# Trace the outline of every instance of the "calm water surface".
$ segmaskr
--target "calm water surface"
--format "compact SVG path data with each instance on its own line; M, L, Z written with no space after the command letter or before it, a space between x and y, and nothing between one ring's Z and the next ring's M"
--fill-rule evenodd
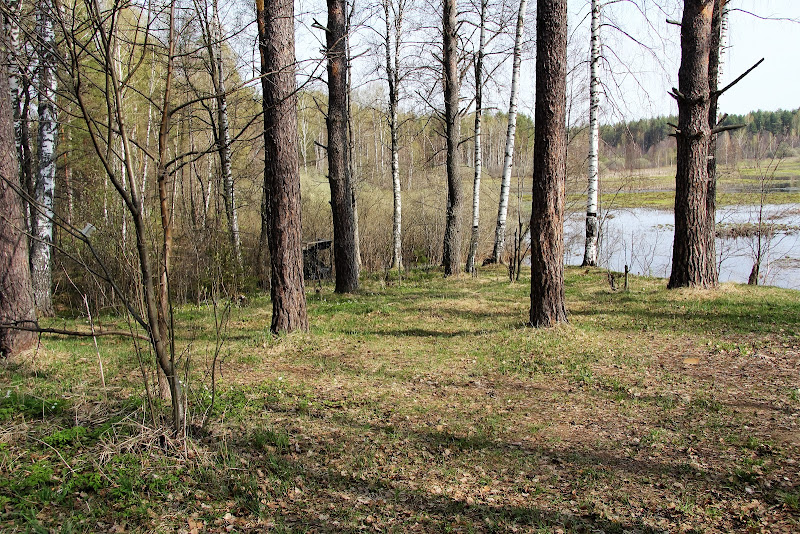
M642 208L612 210L604 214L601 233L600 264L614 271L623 271L625 265L629 265L632 273L666 278L670 275L672 248L674 233L674 216L672 211ZM762 245L765 258L762 264L759 283L800 290L800 204L763 206L763 220L788 227ZM716 239L720 280L746 283L753 266L757 242L755 237ZM571 265L580 265L583 259L585 224L584 214L571 215L565 224L566 262ZM717 209L717 224L757 223L759 206L730 206Z

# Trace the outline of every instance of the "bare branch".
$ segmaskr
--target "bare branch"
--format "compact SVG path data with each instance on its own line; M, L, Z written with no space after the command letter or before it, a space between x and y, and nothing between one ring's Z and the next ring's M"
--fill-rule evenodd
M722 89L715 92L717 96L721 95L740 81L751 72L756 68L763 62L765 61L765 58L761 58L756 64L751 67L741 75Z

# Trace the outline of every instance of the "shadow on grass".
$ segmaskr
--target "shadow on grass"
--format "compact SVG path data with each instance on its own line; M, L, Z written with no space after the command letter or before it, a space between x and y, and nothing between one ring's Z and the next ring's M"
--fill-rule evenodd
M339 471L329 459L315 455L314 463L307 465L305 456L284 459L293 465L284 472L295 481L302 477L306 502L282 511L277 517L288 527L325 532L350 532L373 527L380 531L471 532L516 532L520 529L543 529L562 528L568 532L587 533L663 533L668 531L656 529L637 519L619 521L605 518L590 505L581 507L582 512L560 511L556 505L549 507L471 502L430 488L416 487L405 480L393 480L388 476L358 476ZM420 449L435 447L441 450L446 446L464 452L472 450L494 453L505 459L514 454L521 454L574 471L568 474L573 480L565 490L564 499L581 499L580 473L591 467L601 471L608 469L628 471L642 476L668 474L678 480L685 480L688 472L677 467L650 461L632 461L601 452L593 454L569 449L563 451L547 448L530 448L480 436L465 437L443 432L410 431L403 432L394 427L370 425L375 433L410 439L414 447ZM262 467L255 462L249 467L269 469L269 461ZM321 518L319 511L334 510ZM654 518L663 511L650 510ZM478 490L471 498L482 499ZM350 421L352 425L361 428L365 425ZM355 449L364 445L350 442ZM561 494L556 494L556 502L561 501ZM249 447L248 443L242 442L240 446ZM308 506L312 501L317 509Z

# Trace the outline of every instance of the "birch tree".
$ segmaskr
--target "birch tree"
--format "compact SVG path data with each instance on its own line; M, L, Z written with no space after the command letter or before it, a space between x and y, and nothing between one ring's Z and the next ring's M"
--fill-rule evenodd
M513 60L507 131L504 154L500 193L493 251L487 262L492 263L502 262L505 245L506 224L510 191L510 186L513 162L517 117L517 108L518 92L525 18L527 6L527 0L520 0L519 10L517 20L513 56Z
M208 68L214 92L216 115L216 122L213 134L220 163L221 175L223 186L223 198L228 226L229 238L237 269L240 273L243 267L242 258L241 241L233 173L232 166L230 125L228 114L228 96L226 92L226 73L223 52L224 40L218 5L218 0L212 0L210 14L207 5L196 4L198 13L201 17L203 37L207 53Z
M599 164L599 123L598 119L600 84L598 73L600 58L600 5L598 0L591 0L590 74L590 103L588 171L588 182L585 245L585 251L582 266L597 266L599 226L598 215Z
M482 155L481 142L482 138L481 125L483 108L482 107L482 95L484 80L484 70L483 65L486 39L485 34L487 0L480 0L479 33L479 39L478 48L475 60L475 108L474 131L474 175L471 237L469 251L465 270L469 273L474 273L476 269L475 263L478 248L480 215L480 192L482 169Z
M51 253L53 233L53 206L55 189L57 129L56 102L57 81L56 72L57 63L54 18L54 5L52 0L41 0L37 5L36 47L38 62L38 171L35 184L34 197L35 207L32 211L30 262L34 296L39 313L46 316L53 316L52 291Z
M392 245L393 252L391 268L398 270L402 268L402 200L399 161L399 124L398 111L400 88L400 56L406 0L383 0L384 20L386 27L386 31L384 35L386 77L388 86L388 121L391 141L391 171L393 196Z

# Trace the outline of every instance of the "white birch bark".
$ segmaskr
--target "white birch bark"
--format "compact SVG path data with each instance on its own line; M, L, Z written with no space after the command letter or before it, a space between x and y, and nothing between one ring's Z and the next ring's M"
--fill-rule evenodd
M38 110L39 118L38 141L38 152L39 168L35 188L35 196L36 208L33 215L31 258L31 272L36 306L40 314L48 316L53 315L52 298L51 248L53 233L53 205L55 185L57 128L57 123L55 102L57 86L55 48L55 33L53 21L53 4L51 0L41 0L37 7L37 53L39 62L38 69Z
M222 52L222 31L217 0L212 1L213 14L212 29L211 35L212 39L211 61L212 69L216 69L215 78L215 91L217 95L218 133L219 151L225 195L226 209L229 225L230 238L235 257L237 267L241 272L242 266L242 257L240 231L239 226L231 159L231 144L226 91L225 86L225 73Z
M490 261L502 263L505 246L505 238L510 186L512 169L516 128L518 90L520 73L523 34L526 10L528 0L521 0L517 19L515 41L513 53L512 81L508 117L508 124L504 156L502 177L494 246Z
M384 0L383 4L386 26L385 40L387 81L389 89L389 121L391 144L391 168L393 195L393 217L392 238L393 246L392 269L401 269L403 264L402 259L402 199L399 164L399 130L398 111L399 89L399 65L400 39L403 24L404 0L390 5L390 0Z
M19 161L21 165L23 160L22 147L22 96L21 92L22 78L20 70L20 44L19 35L20 31L18 23L21 15L22 4L22 0L9 0L8 5L10 16L6 17L6 27L5 32L9 39L9 52L8 79L13 109L13 121L16 146L19 154Z
M599 226L598 215L599 156L599 125L598 118L600 85L597 71L600 58L600 6L598 0L592 0L591 31L590 80L590 115L588 169L588 187L586 221L585 252L582 266L597 266Z
M487 0L481 0L479 39L479 44L475 66L475 79L476 89L475 102L476 106L474 128L474 174L472 220L472 228L469 252L465 269L469 273L476 273L475 266L479 237L480 209L480 189L482 173L482 160L481 139L483 72L483 60L485 44L485 21Z
M217 0L212 0L210 17L207 11L207 3L197 3L196 7L203 20L205 45L208 55L209 67L212 85L215 93L216 109L216 128L215 137L222 175L222 193L228 225L228 231L231 247L237 269L240 273L242 269L242 259L241 242L232 165L230 126L228 114L227 97L225 86L225 70L222 49L223 35Z
M148 104L147 125L146 129L145 144L146 149L149 153L151 146L151 137L153 121L153 101L154 85L156 74L156 58L154 50L151 57L151 70L148 91L148 96L147 100ZM147 214L146 209L147 187L149 165L150 157L143 157L140 191L140 204L139 209L143 216Z

